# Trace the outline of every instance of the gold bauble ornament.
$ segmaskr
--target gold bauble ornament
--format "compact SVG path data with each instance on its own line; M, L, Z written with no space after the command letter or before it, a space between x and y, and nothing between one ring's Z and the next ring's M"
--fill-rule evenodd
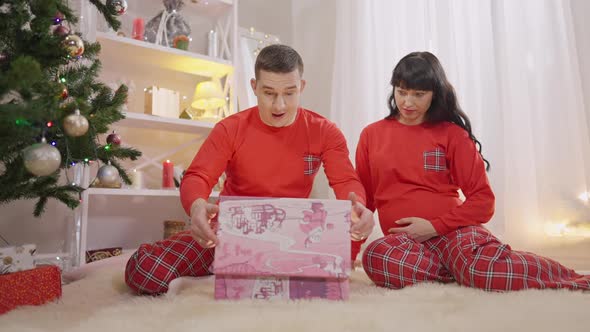
M82 39L78 36L74 34L69 34L71 35L66 36L62 43L68 52L68 54L72 57L76 57L81 56L84 52L84 43Z

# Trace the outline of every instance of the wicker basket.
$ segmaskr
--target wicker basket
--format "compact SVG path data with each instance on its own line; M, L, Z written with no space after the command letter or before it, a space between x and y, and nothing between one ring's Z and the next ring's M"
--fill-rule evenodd
M183 221L170 220L166 220L165 222L164 220L164 239L166 239L186 229L186 223Z

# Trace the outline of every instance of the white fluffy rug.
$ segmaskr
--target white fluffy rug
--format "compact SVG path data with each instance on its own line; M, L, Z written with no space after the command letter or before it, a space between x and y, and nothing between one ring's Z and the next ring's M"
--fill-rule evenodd
M58 302L38 307L24 307L0 316L0 331L30 332L35 331L136 331L140 332L159 331L335 331L438 331L536 331L590 331L590 293L555 290L534 290L501 294L484 292L451 285L426 284L395 291L375 288L362 271L354 271L351 283L351 299L344 303L322 301L272 302L251 301L233 302L217 302L213 300L213 279L209 277L199 280L176 294L159 297L140 297L131 295L124 284L121 268L110 267L64 287L62 299Z

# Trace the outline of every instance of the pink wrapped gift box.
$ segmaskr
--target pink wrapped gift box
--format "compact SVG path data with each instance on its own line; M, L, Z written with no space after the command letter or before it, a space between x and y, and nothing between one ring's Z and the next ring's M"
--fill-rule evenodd
M214 266L216 299L288 299L321 298L336 300L344 300L348 298L348 280L351 268L350 251L350 219L351 205L350 201L281 198L253 199L228 198L222 197L220 204L218 231L219 244L216 248Z

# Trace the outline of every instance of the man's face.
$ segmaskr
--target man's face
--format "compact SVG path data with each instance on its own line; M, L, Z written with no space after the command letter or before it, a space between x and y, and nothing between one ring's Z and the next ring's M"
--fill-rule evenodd
M302 79L298 69L289 73L277 73L261 70L259 73L259 79L251 79L251 86L257 98L260 117L265 124L275 127L282 127L287 126L293 123L296 117L298 108L300 104L300 98L305 86L305 80Z

